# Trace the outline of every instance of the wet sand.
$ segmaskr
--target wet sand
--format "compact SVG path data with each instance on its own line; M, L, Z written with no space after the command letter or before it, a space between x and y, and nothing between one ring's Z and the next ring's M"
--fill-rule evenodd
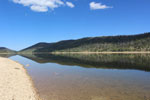
M22 65L16 62L6 58L1 58L0 56L0 100L40 100L40 99L36 92L32 82L26 71Z

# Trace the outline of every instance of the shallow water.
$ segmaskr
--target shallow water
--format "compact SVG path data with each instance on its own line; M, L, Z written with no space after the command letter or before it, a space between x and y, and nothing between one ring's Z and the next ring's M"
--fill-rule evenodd
M88 55L89 54L79 55L80 54L54 55L46 54L44 55L31 55L11 56L10 58L21 63L21 64L25 65L29 64L29 67L25 67L32 78L39 93L41 98L45 100L150 100L150 55L138 55L134 54L134 55L119 54L107 55L98 54L92 55L94 54Z

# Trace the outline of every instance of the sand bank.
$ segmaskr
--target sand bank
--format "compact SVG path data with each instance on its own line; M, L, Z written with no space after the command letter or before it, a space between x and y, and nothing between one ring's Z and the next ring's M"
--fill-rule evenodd
M22 65L16 62L6 58L1 58L0 56L0 100L40 100L38 95L37 95L32 83L31 79L30 78L27 74L26 71Z

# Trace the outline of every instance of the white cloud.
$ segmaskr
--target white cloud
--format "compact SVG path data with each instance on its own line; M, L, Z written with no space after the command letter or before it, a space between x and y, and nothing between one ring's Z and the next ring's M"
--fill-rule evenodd
M90 9L95 10L100 9L113 8L113 7L105 5L104 5L101 3L92 2L88 5L90 5Z
M41 12L47 12L48 10L48 8L44 6L36 6L34 5L30 7L32 9L30 10Z
M70 8L74 8L76 6L74 4L70 2L66 2L66 5L70 7Z
M31 10L39 12L47 12L49 8L50 9L52 10L59 7L63 5L65 5L63 1L61 0L13 0L14 3L21 4L25 6L31 7L30 8Z

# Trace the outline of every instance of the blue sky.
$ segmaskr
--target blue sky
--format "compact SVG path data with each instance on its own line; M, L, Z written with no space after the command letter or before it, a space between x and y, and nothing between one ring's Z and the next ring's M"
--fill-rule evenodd
M0 46L7 47L15 50L19 50L32 45L39 42L54 42L62 40L70 39L74 39L86 37L116 35L125 35L142 33L150 31L150 0L0 0L0 35L1 37L0 42Z

